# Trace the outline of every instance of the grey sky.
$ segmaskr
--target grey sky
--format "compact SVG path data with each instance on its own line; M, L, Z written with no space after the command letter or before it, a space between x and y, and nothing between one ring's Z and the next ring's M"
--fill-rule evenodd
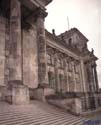
M47 18L46 19L45 23L46 29L47 29L51 32L52 29L54 28L56 30L56 34L59 34L67 30L68 30L68 26L67 15L69 18L69 27L71 28L75 27L79 29L89 40L88 45L89 45L89 49L94 48L96 56L100 59L97 61L98 67L97 65L99 80L100 88L101 86L101 41L100 43L101 33L101 0L53 0L53 2L49 5L47 7L47 11L49 14Z

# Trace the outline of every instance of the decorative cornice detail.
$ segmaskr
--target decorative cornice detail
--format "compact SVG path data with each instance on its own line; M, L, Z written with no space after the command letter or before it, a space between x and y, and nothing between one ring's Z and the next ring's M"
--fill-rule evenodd
M34 14L36 17L36 18L41 17L41 18L45 18L48 14L46 11L39 7L40 8L37 8Z

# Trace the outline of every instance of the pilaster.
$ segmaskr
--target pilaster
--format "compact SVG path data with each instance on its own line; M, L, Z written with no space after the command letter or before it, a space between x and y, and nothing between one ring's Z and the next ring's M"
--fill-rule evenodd
M81 65L81 69L82 79L83 91L86 92L86 90L87 92L86 87L85 74L84 67L85 69L83 60L80 61Z
M56 53L55 52L54 59L55 71L55 79L56 91L57 93L59 90L59 80L58 67L58 58Z
M69 88L67 78L67 61L65 56L64 61L64 88L66 93L68 91L69 93Z
M48 84L48 79L47 68L47 64L46 49L46 45L45 32L44 23L44 19L47 15L47 13L43 10L40 8L38 8L36 16L37 20L36 25L37 23L37 33L38 47L38 75L39 79L38 77L39 81L39 85L42 86L47 86Z
M75 62L75 61L74 59L72 63L73 67L73 73L74 85L74 92L78 91L77 90L77 85L76 81L74 68Z
M94 67L94 71L95 83L97 93L99 90L98 77L97 72L97 68L96 70L97 65L95 63Z
M9 97L5 100L13 104L28 104L29 100L29 90L27 86L23 85L22 74L22 61L21 44L21 6L19 0L11 0L10 3L11 1L10 10L10 40L9 44L10 42L9 53L9 74L8 89L10 94L7 93L7 97Z
M10 46L9 50L10 48L9 53L10 51L9 56L9 67L10 69L9 74L10 72L9 76L9 80L11 81L16 80L20 80L21 82L22 78L22 71L21 66L22 62L21 55L22 57L21 52L21 6L19 1L17 0L11 0L11 4L10 9L11 9L10 16Z

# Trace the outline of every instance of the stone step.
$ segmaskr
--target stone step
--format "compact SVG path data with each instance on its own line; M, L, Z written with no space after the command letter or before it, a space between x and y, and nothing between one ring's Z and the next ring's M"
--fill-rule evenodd
M27 105L8 105L1 103L0 106L0 125L82 125L84 120L86 119L82 117L78 117L70 114L58 108L45 103L43 103L39 101L33 101L31 104Z
M69 117L70 117L74 118L73 117L68 115L67 116L65 116L63 114L63 116L51 114L45 114L45 116L43 112L43 114L42 113L38 114L34 115L36 114L32 115L34 114L29 114L29 116L25 115L18 116L14 114L15 115L10 116L6 116L8 117L2 119L1 122L5 123L5 120L7 122L14 121L14 123L17 119L22 120L26 118L26 117L30 119L33 118L35 119L40 118L40 119L45 117L45 118L49 119L48 118L50 119L51 117L54 118L54 117L57 118L63 118L61 117L66 118L68 118L67 117L68 116L69 119ZM13 118L13 119L12 120L12 118Z
M75 117L75 120L72 116L71 118L63 119L57 119L57 121L52 121L47 123L39 124L42 125L57 125L62 124L62 125L66 123L67 124L69 122L77 121L81 118L77 119Z

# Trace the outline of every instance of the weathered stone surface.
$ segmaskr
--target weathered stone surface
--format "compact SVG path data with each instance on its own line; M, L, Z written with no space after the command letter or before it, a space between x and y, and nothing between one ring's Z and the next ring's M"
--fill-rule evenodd
M14 85L12 88L12 104L28 104L29 102L29 91L27 86L21 85Z
M47 69L47 65L46 50L46 41L45 36L44 23L44 19L47 14L45 11L40 8L39 7L37 14L37 26L36 24L37 28L37 35L38 49L38 67L39 65L38 70L38 74L39 84L43 86L43 85L48 84L48 78Z
M77 125L81 125L88 119L79 116L77 117L70 114L66 112L64 112L60 109L56 107L52 106L48 104L43 103L40 101L33 100L31 104L27 105L21 105L23 106L16 105L10 106L12 105L8 105L5 103L0 103L0 124L5 125L11 124L18 125L24 124L25 125L40 125L38 124L47 125L57 125L55 124L61 125L65 124L72 125L72 124Z
M23 84L26 85L31 88L37 88L38 86L38 52L37 48L38 50L37 45L36 31L36 27L33 28L27 32L28 31L23 31Z
M76 114L81 114L82 112L82 104L81 99L77 98L74 99L74 104L72 108L72 112Z
M0 85L4 85L4 76L5 62L5 38L6 24L6 19L4 17L0 16Z
M33 94L34 98L42 101L46 102L46 96L53 95L55 94L55 90L50 88L39 88L35 90L34 89Z
M48 101L49 103L64 109L71 112L72 113L76 115L77 115L81 114L82 110L82 106L81 99L77 98L70 98L66 99L49 99Z
M21 49L21 9L20 2L17 0L11 0L11 5L10 10L11 8L10 21L10 51L9 60L10 76L10 80L22 80L22 70L21 65L22 67L22 61L21 56L22 58Z
M20 104L28 102L30 96L45 101L45 96L52 94L57 94L62 97L62 95L67 97L68 91L70 95L77 94L81 91L85 96L83 95L85 102L86 108L92 107L91 103L94 102L96 109L99 105L99 100L100 98L96 96L96 92L98 93L99 88L98 83L96 67L96 62L97 58L94 54L94 49L91 53L87 47L87 42L88 40L78 29L74 28L58 36L56 36L55 32L52 34L45 30L44 23L45 17L47 16L47 12L45 10L45 6L52 0L34 0L34 2L31 0L10 0L8 5L5 0L1 0L0 3L0 14L4 16L0 16L0 86L2 90L0 88L0 97L13 103L14 104ZM82 112L78 108L79 100L74 101L75 112ZM51 54L51 56L47 56L47 54ZM28 90L31 90L29 94ZM3 90L4 85L6 86ZM90 100L90 95L92 97ZM5 7L4 2L6 5Z

